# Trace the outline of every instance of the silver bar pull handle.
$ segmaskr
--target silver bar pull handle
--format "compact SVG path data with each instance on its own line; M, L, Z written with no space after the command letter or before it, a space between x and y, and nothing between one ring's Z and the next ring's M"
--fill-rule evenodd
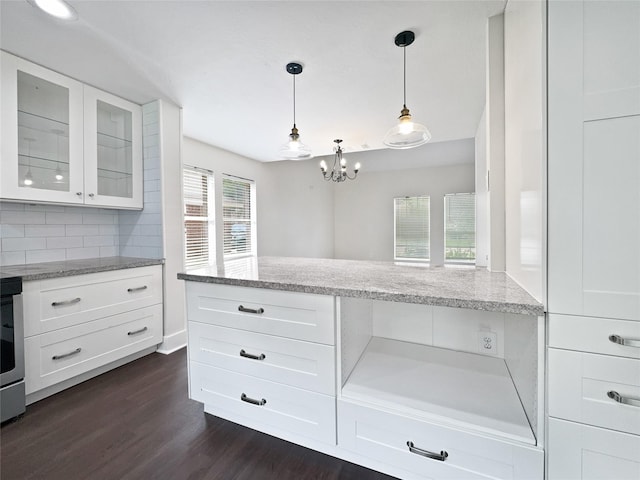
M130 293L146 290L148 287L145 285L143 286L133 288L129 288L126 290Z
M254 360L258 360L262 361L266 358L265 354L261 353L260 355L255 355L247 353L244 349L241 349L239 353L241 355L240 356Z
M637 407L640 407L640 398L632 397L625 397L621 395L615 391L610 391L606 393L608 397L619 403Z
M258 314L262 314L264 313L264 309L262 308L255 309L249 308L244 307L243 305L239 305L238 308L239 311L247 313Z
M633 347L640 348L640 339L637 339L625 338L615 334L613 334L608 337L611 342L615 343L620 345Z
M59 355L56 355L52 356L52 360L58 360L72 356L77 354L81 352L81 348L78 348L74 350L74 351Z
M262 406L266 404L267 403L266 399L257 400L249 397L247 397L245 393L242 393L240 399L245 402L260 406Z
M446 451L442 451L438 454L439 453L432 452L415 447L413 441L407 441L407 446L409 447L409 451L416 454L432 459L440 461L445 461L449 455Z
M77 303L81 301L81 297L76 297L76 298L68 300L56 302L52 302L52 306L54 307L71 305Z
M138 330L132 331L130 331L126 334L129 336L131 336L139 334L144 332L148 330L148 329L146 326Z

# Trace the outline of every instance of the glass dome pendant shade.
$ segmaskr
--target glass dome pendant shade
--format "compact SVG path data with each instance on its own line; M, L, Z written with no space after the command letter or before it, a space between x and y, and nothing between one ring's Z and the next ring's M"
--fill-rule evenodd
M396 149L406 149L416 147L427 143L431 138L431 133L424 125L413 122L408 108L404 105L400 115L398 124L389 130L385 136L383 142L387 146Z
M287 72L291 74L293 78L293 127L291 130L288 141L280 148L278 154L279 158L287 160L302 160L312 158L311 150L304 144L300 140L299 132L296 125L295 96L295 76L301 73L303 69L301 64L292 62L286 65Z
M390 148L397 149L405 149L417 147L427 143L431 138L431 134L427 128L423 125L412 121L412 117L409 110L406 105L406 46L411 45L416 37L412 31L404 31L395 36L395 45L403 48L403 79L404 83L403 88L404 103L399 118L398 124L389 130L383 139L383 143Z

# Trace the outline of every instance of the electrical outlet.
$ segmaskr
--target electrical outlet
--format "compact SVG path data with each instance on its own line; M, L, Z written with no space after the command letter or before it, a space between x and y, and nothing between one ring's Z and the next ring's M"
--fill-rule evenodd
M497 347L497 335L495 332L487 331L478 331L478 341L479 351L484 354L493 355L498 355Z

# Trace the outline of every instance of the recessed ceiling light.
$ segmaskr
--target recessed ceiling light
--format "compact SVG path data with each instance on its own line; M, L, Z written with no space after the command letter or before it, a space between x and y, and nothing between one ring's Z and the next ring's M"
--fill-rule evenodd
M26 0L30 3L50 15L63 20L73 20L77 19L77 13L73 7L63 0Z

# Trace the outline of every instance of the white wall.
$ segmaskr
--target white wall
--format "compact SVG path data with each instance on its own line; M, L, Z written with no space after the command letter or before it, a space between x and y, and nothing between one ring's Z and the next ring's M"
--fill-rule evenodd
M487 133L486 116L486 112L484 110L478 126L475 138L475 182L476 204L476 266L483 267L487 267L489 263L490 245L489 204L487 180L487 161L486 138Z
M182 110L175 105L162 101L157 101L159 112L159 131L161 167L162 213L164 263L164 322L163 343L159 348L160 353L170 353L185 345L187 340L186 332L185 301L184 282L177 279L177 274L184 269L182 224L183 220L182 213L182 175L181 151L182 131Z
M513 0L508 3L505 13L505 194L506 271L509 275L539 301L544 302L544 279L546 275L544 269L546 226L545 206L546 147L545 120L546 116L545 57L546 20L545 2L541 0L522 2Z
M317 159L305 161L284 161L265 164L267 174L259 188L262 194L258 207L259 234L258 239L258 254L265 256L294 256L324 258L334 258L334 184L323 180Z
M474 191L474 165L470 163L463 165L446 166L378 172L361 172L356 181L343 183L335 186L334 207L334 257L363 260L393 261L394 225L393 201L394 197L425 195L430 195L431 215L431 265L440 265L444 263L444 195L448 193L465 193Z
M506 240L505 231L505 149L504 131L505 127L504 104L504 14L488 18L487 31L487 71L486 94L486 159L489 176L488 205L489 245L488 268L493 271L504 271L506 267L505 256L505 244Z

